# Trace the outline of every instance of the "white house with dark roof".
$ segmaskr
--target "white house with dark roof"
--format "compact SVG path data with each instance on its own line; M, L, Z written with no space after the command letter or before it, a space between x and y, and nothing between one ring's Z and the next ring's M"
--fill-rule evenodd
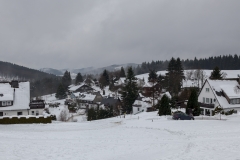
M203 113L205 116L207 112L211 116L213 111L216 107L220 106L219 107L223 108L224 111L232 110L233 109L237 111L238 112L240 112L240 87L238 79L212 80L207 79L204 84L199 94L198 99L200 106L204 111Z
M102 100L103 96L102 98L101 94L83 94L79 93L79 96L77 98L77 103L80 108L85 109L89 108L94 107L94 108L98 106Z
M119 80L114 84L117 86L124 86L126 82L126 77L120 77Z
M80 93L87 92L91 92L96 91L94 89L86 84L82 84L84 83L77 85L70 85L68 89L68 91L72 93L77 92L82 92Z
M29 102L30 104L30 83L28 82L17 82L13 81L9 83L0 83L0 116L4 116L21 115L29 115L30 109Z

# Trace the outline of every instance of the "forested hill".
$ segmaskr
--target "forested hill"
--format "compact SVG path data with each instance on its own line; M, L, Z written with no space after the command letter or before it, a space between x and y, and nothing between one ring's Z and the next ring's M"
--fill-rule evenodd
M53 78L57 77L55 75L46 73L38 70L32 69L18 65L7 62L4 62L0 61L0 77L18 77L18 79L23 80L37 80L45 78Z
M181 60L183 68L186 70L187 69L212 69L217 66L222 70L236 70L240 69L240 56L236 55L228 55L218 56L201 59L202 58L198 59L196 58L191 60L187 59L185 60ZM169 62L168 60L164 61L162 61L158 60L160 61L144 62L142 64L135 68L135 73L138 74L148 73L150 69L151 70L155 70L158 71L162 70L166 70ZM175 59L178 57L174 57Z

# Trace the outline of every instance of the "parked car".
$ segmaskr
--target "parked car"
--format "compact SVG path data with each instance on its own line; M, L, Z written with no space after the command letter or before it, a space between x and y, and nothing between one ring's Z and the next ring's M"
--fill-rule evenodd
M185 113L181 112L177 111L179 112L174 112L173 115L172 119L177 120L194 120L194 117L192 115L188 115Z

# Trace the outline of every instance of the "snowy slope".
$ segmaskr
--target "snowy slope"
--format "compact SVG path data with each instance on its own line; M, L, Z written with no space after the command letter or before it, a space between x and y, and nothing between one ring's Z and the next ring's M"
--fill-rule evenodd
M1 143L0 147L1 153L1 159L23 159L28 160L37 159L54 159L63 160L67 159L76 160L92 160L96 159L103 160L159 160L190 159L199 160L240 159L240 139L239 135L240 131L240 115L236 116L227 117L227 120L206 120L184 121L176 121L163 117L156 116L156 112L150 113L142 113L135 116L127 115L125 119L119 117L91 122L71 123L36 124L14 125L0 125L0 129Z
M224 73L222 72L226 73L226 78L238 78L238 75L240 75L240 70L223 70L220 72ZM185 80L187 81L183 81L183 86L186 87L193 86L197 86L197 81L195 80ZM148 79L148 73L143 74L135 76L138 77L136 78L143 79L143 77L146 82ZM206 74L206 75L208 78L211 74L212 70L203 70ZM168 72L166 71L159 71L157 72L158 76L160 74L166 76L164 75ZM184 70L185 77L187 72L192 71L193 70ZM200 85L201 87L201 84Z

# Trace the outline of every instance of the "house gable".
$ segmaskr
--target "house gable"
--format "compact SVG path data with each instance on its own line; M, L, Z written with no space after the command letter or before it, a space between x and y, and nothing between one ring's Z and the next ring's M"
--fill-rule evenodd
M218 100L216 96L215 90L213 90L213 89L208 81L209 80L206 80L198 96L198 102L200 102L200 106L210 108L216 108L214 107L219 106L219 104Z

